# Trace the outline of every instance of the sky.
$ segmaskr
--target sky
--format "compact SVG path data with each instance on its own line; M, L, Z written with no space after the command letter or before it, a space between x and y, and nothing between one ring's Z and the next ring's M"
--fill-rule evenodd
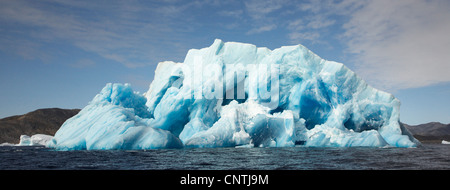
M374 87L391 93L401 101L401 121L412 125L435 121L450 124L450 1L446 0L252 0L245 1L233 0L180 0L142 1L132 0L122 1L102 0L90 1L48 0L0 0L0 118L26 113L41 108L83 108L108 82L130 83L133 89L142 93L147 91L154 76L154 71L158 63L164 61L182 62L188 50L209 47L215 39L248 43L273 49L289 45L302 44L324 59L343 63Z

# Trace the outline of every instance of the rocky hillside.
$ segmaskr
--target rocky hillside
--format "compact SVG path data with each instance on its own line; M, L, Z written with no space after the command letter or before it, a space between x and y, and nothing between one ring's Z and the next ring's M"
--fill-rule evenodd
M443 140L450 141L450 124L444 124L437 122L431 122L429 123L417 125L409 125L402 123L413 135L414 137L423 143L441 143L442 141Z
M19 143L19 137L24 134L30 136L36 134L43 134L54 135L63 123L69 118L77 114L81 109L68 109L50 108L45 109L40 109L27 113L27 114L8 117L6 118L0 119L0 144L6 142L15 144Z

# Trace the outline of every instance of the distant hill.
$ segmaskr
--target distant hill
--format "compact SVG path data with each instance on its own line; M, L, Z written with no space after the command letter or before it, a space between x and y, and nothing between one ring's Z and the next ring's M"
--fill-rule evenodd
M402 123L413 135L414 137L423 143L441 143L442 141L443 140L450 141L450 124L444 124L437 122L431 122L429 123L417 125L410 125Z
M19 143L19 137L24 134L30 136L36 134L41 134L54 135L56 132L65 121L78 113L81 109L71 109L49 108L44 109L40 109L27 113L27 114L8 117L6 118L0 119L0 144L6 142L15 144Z

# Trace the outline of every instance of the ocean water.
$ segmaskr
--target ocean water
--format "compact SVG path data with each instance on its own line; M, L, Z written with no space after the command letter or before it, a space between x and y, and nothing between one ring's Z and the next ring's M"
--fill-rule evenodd
M0 170L318 170L323 169L330 170L392 170L426 169L433 170L450 170L450 145L432 144L425 144L417 148L366 148L362 147L344 148L324 148L302 147L280 148L206 148L184 149L138 150L127 151L123 150L91 151L57 151L43 147L30 147L8 146L0 147Z

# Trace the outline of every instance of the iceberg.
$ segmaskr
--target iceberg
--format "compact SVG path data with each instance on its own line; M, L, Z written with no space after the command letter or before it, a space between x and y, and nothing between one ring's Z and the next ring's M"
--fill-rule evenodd
M50 135L40 134L34 134L36 135L32 135L31 137L27 135L22 135L20 136L20 140L18 144L8 143L2 143L1 142L0 147L3 146L47 146L47 145L53 138L54 137Z
M400 101L390 94L373 88L343 64L322 59L302 45L286 46L273 50L244 43L226 42L216 39L210 47L189 50L183 63L168 61L159 63L155 71L155 77L145 94L134 92L129 84L108 83L94 99L75 116L67 120L46 145L59 150L100 149L143 149L201 147L290 147L298 145L304 146L333 147L371 146L416 147L419 143L399 122Z
M46 146L49 141L54 137L50 135L40 134L36 134L34 135L30 136L32 137L25 135L21 135L20 138L20 142L15 146Z
M105 86L99 94L95 96L93 100L75 116L67 120L55 134L54 138L47 144L47 147L53 147L60 150L81 150L85 149L89 150L100 149L144 149L167 148L177 148L182 147L182 142L168 130L160 129L152 126L150 115L145 105L146 99L143 95L133 92L129 84L110 84Z

